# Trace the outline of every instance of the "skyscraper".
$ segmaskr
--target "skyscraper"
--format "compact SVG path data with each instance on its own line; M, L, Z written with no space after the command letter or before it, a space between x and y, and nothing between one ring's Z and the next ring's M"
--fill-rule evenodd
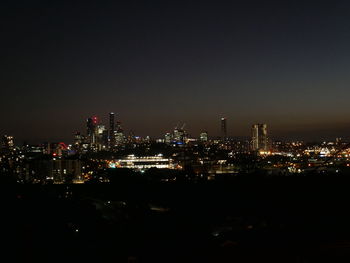
M9 151L13 150L14 146L14 140L13 136L4 135L2 139L2 148L6 150L10 150Z
M204 132L200 133L200 141L203 142L207 142L208 140L208 134L205 130Z
M96 136L98 120L96 116L92 116L94 117L89 117L87 120L87 136L88 142L91 146L92 145L96 143Z
M223 117L221 119L221 137L222 141L226 141L227 139L227 119Z
M101 150L105 148L107 143L108 137L108 135L106 127L103 125L97 125L96 130L96 144L97 150Z
M187 138L187 133L184 129L185 125L184 123L181 128L175 127L174 131L173 132L173 136L174 142L175 140L177 144L182 144L186 142Z
M268 144L267 129L267 125L265 124L256 124L252 125L252 150L255 151L267 151L268 149Z
M121 124L121 122L117 121L117 126L115 131L114 132L115 143L116 145L120 145L124 144L125 140L125 138L123 130Z
M115 115L112 111L109 115L109 145L110 148L115 146L115 135L114 137L115 131Z
M165 139L164 139L166 144L170 144L172 139L172 135L170 133L166 133L165 135Z
M76 147L80 147L80 146L83 142L84 139L82 138L85 136L81 135L81 134L80 132L76 132L74 136L74 145L78 146Z

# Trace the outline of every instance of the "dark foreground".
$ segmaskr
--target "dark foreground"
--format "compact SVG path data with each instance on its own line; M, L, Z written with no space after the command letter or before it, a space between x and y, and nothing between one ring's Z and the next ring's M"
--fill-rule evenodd
M194 262L350 262L350 180L346 177L285 177L263 178L240 178L211 182L183 183L141 183L129 181L122 181L111 184L57 185L1 185L2 221L3 258L10 257L8 262Z

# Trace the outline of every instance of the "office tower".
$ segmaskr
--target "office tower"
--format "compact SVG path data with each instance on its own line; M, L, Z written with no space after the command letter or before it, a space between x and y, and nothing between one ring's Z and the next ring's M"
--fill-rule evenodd
M99 135L103 134L106 129L105 125L97 125L96 128L96 134Z
M268 144L267 129L267 125L265 124L256 124L252 125L252 150L255 151L267 151L268 149Z
M180 142L182 139L182 132L176 127L173 132L174 136L174 140L178 142Z
M181 128L175 127L174 131L173 132L173 138L175 142L176 140L176 143L181 144L185 143L187 139L187 134L185 130L184 131L185 124L183 124Z
M122 127L121 126L121 122L118 122L117 120L116 130L114 132L114 136L116 145L121 145L125 143L125 138Z
M96 137L97 129L96 129L98 122L98 120L96 116L95 116L87 119L87 136L88 142L90 145L94 145L96 142Z
M200 133L200 141L203 142L207 142L208 140L208 133L207 132L204 132Z
M108 135L107 130L104 125L97 125L96 130L96 142L97 150L101 150L105 148L107 143Z
M121 132L115 131L115 137L116 145L121 145L125 143L125 137L123 133L124 132Z
M76 132L74 136L74 145L79 146L82 144L84 139L83 140L84 136L79 132Z
M221 137L222 141L226 141L227 139L227 119L223 117L221 119Z
M81 151L85 144L85 147L87 147L86 144L86 137L79 132L76 132L74 136L74 149L78 151Z
M115 115L112 111L109 115L109 136L108 134L109 140L108 138L109 142L109 146L110 148L114 146L115 146L115 135L114 137L115 129Z
M108 147L109 143L109 134L107 129L105 129L102 134L102 143L104 147L102 148L104 148Z
M10 150L9 151L13 150L14 146L14 140L13 136L4 135L2 139L2 148L6 150Z
M166 144L170 144L172 140L172 135L170 133L166 133L165 136L165 142Z

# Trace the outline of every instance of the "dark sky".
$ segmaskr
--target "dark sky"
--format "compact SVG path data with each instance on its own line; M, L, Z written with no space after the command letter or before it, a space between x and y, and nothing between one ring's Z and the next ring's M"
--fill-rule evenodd
M186 129L196 137L200 131L207 130L210 135L219 135L220 116L227 116L229 134L233 136L248 136L253 123L267 123L272 137L281 138L320 139L340 136L348 137L350 126L349 116L350 80L350 1L230 1L147 1L28 1L1 1L1 32L0 55L1 75L0 134L13 134L19 140L34 142L53 140L71 141L73 132L77 130L85 131L85 121L88 116L97 115L105 121L110 111L116 112L126 131L132 130L139 135L161 136L179 123L186 123Z

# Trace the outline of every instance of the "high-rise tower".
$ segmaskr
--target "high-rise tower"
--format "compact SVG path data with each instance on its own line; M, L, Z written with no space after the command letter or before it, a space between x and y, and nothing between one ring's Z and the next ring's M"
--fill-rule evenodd
M204 132L200 133L200 141L203 142L207 142L208 140L208 134L205 130Z
M125 138L124 133L122 128L121 123L122 122L118 121L116 123L116 128L114 132L115 143L116 145L120 145L124 144L125 140Z
M226 141L227 139L227 119L223 117L221 119L221 137L222 141Z
M115 114L112 112L110 112L109 117L109 136L108 134L109 140L109 147L114 147L115 145Z
M14 140L13 136L4 135L2 138L2 143L1 148L2 148L9 151L13 150L14 146Z
M267 151L268 149L268 144L267 129L267 125L265 124L256 124L252 125L252 150L257 151Z
M89 117L87 120L87 136L88 142L91 146L92 145L96 143L96 136L98 120L96 116L92 116L94 117Z

